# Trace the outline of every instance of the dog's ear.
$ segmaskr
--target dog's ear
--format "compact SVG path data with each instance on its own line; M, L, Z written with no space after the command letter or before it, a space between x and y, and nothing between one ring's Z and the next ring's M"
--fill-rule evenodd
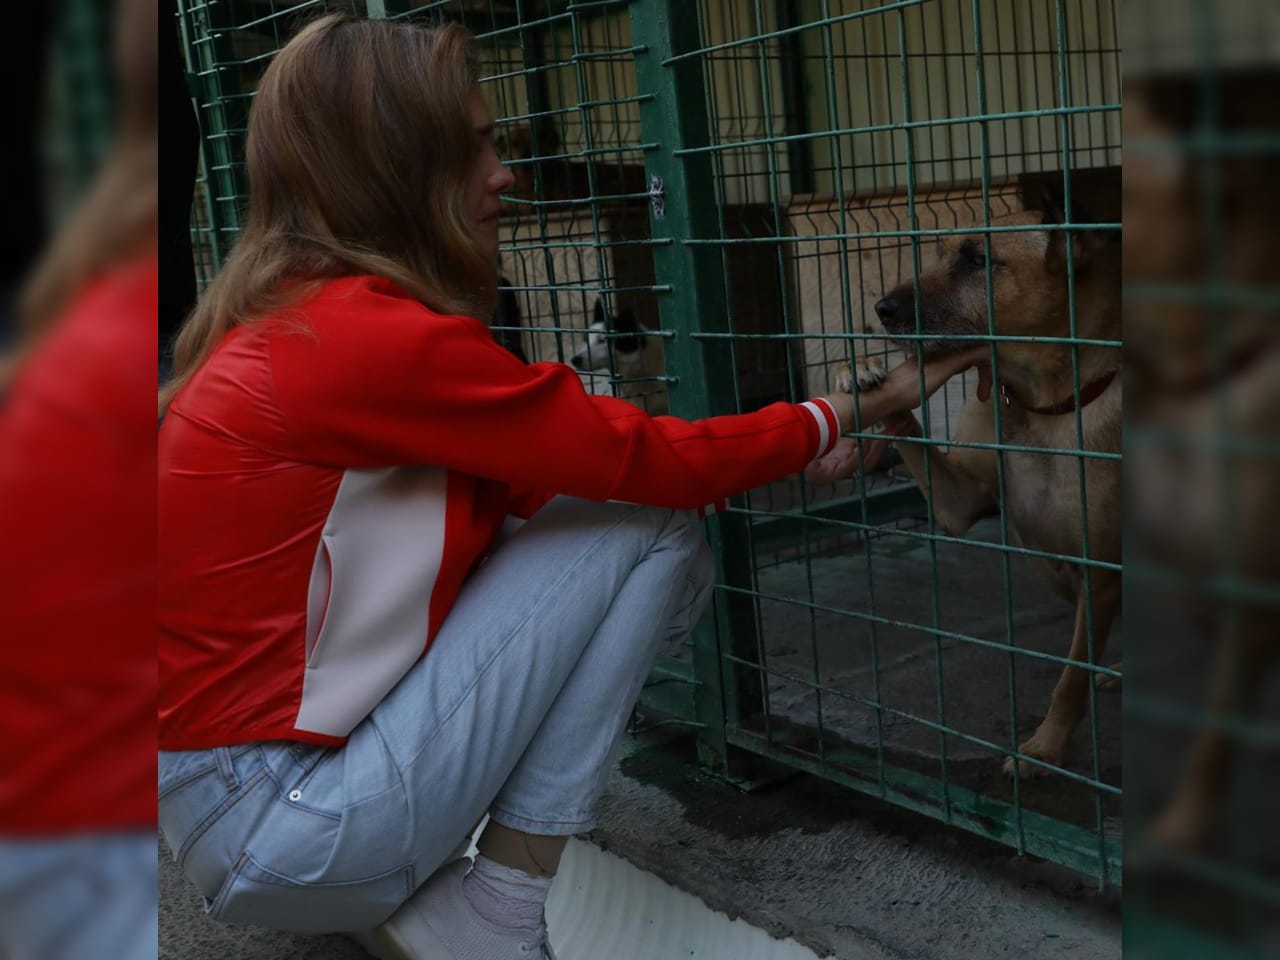
M1042 222L1046 225L1057 225L1065 222L1065 212L1061 193L1046 186L1042 190L1041 200Z
M637 333L640 329L634 310L629 307L621 311L614 319L613 324L613 331L620 333Z
M594 304L593 315L593 323L598 324L604 327L606 323L606 316L602 299L598 298Z
M639 336L640 328L634 310L629 307L622 310L613 320L611 330L616 335L613 342L615 351L624 354L634 354L643 350L645 345L643 337Z
M1073 261L1077 269L1088 263L1094 245L1091 231L1067 230L1050 230L1046 256L1050 260L1065 261L1068 237L1070 238ZM1062 194L1046 186L1042 193L1042 223L1047 226L1059 226L1068 223ZM1071 225L1091 222L1081 204L1073 200Z
M1044 224L1062 224L1067 222L1065 211L1065 198L1063 192L1059 189L1046 186L1042 191L1041 204ZM1071 224L1078 224L1094 223L1094 219L1090 214L1086 205L1077 196L1072 197L1072 211Z

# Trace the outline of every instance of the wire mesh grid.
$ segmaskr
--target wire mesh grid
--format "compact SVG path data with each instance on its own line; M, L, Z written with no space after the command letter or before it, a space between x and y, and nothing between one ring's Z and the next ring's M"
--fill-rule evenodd
M428 22L446 18L461 21L477 36L482 86L495 113L498 145L517 183L504 202L502 225L502 298L493 326L501 341L525 359L570 361L579 352L584 381L593 392L618 394L656 413L665 412L666 399L647 223L648 189L642 165L646 144L640 141L630 25L624 0L571 4L529 0L448 0L424 3L311 0L292 4L265 0L179 0L189 70L196 82L205 126L193 224L200 280L207 284L237 236L247 187L242 160L248 109L257 81L275 51L306 20L330 11ZM599 319L609 327L634 325L589 342L585 330Z
M1056 229L1074 273L1076 238L1110 238L1118 228L1118 39L1113 2L741 0L687 4L654 0L452 0L427 4L180 0L179 10L205 131L194 234L211 272L234 241L244 194L241 146L253 83L301 18L335 6L374 16L460 19L475 32L501 144L516 178L501 224L504 298L494 330L528 360L577 360L589 390L610 390L654 411L701 417L826 392L841 361L895 363L926 337L917 326L889 342L874 306L900 282L918 291L941 261L938 247L976 235L990 265L1007 241L1048 244L1039 225L1001 220L1038 207L1044 187L1055 188L1066 215ZM1119 560L1083 545L1018 542L1005 474L1009 456L1068 465L1055 472L1081 512L1106 525L1089 471L1117 468L1118 452L1084 441L1040 445L1001 430L986 442L955 437L973 379L952 382L921 411L926 438L906 440L884 468L828 488L791 481L748 493L708 527L721 564L715 616L698 627L691 647L656 668L644 701L700 729L708 757L725 762L735 750L767 755L1086 872L1105 884L1119 884L1119 719L1114 697L1095 693L1092 678L1116 676L1091 652L1084 720L1063 759L1029 757L1011 780L999 770L1039 721L1067 658L1075 616L1034 567L1073 569L1080 580L1118 576ZM923 497L905 461L910 448L985 453L996 463L995 511L968 532L947 533L937 521L934 477L923 476ZM982 323L959 338L1007 349L1039 344L1067 359L1067 394L1082 401L1094 355L1118 347L1116 336L1077 324L1073 273L1063 329L1006 335L994 305L1000 267L980 269ZM1105 640L1087 614L1082 629L1092 652ZM584 335L597 319L613 328L594 342Z
M1119 546L1089 543L1090 526L1118 529L1119 406L1109 411L1115 433L1101 441L1077 413L1073 430L1027 431L996 403L994 433L976 436L960 417L975 384L961 377L923 406L924 436L898 445L906 462L824 491L795 482L752 492L734 506L745 523L748 559L721 586L739 612L721 611L722 658L739 691L729 710L727 740L1087 871L1104 884L1119 884L1120 793L1118 704L1093 688L1117 675L1097 658L1111 625L1093 593L1118 594ZM701 3L696 37L666 63L697 62L712 119L706 143L686 143L677 156L712 160L720 212L755 203L770 211L771 229L751 238L786 290L777 338L787 341L788 394L794 399L827 391L840 362L892 364L932 339L937 300L972 300L968 327L950 332L1008 355L1053 372L1055 385L1084 409L1091 376L1118 365L1119 324L1077 323L1077 251L1114 244L1119 218L1119 49L1115 6L1109 3ZM1018 316L1030 297L1005 299L1012 258L1046 251L1038 214L1046 188L1065 209L1058 241L1066 251L1057 315L1034 328ZM952 486L936 454L946 450L990 462L992 518L946 524ZM1045 538L1028 500L1029 473L1055 485L1058 508L1083 536ZM1049 720L1080 728L1068 742L1028 743L1069 663L1088 661ZM875 306L897 287L916 301L915 322L888 341ZM1118 262L1086 306L1119 318ZM958 280L953 263L962 236L990 265ZM728 332L693 332L694 340L751 343L730 302ZM727 261L744 239L728 235L722 212L719 234L686 241L712 247ZM1065 604L1037 567L1068 580ZM1020 757L1006 779L1000 761ZM741 620L755 626L743 643Z
M589 391L619 395L657 414L668 410L654 275L648 227L649 190L644 173L644 153L653 147L642 138L633 60L635 53L625 1L582 4L494 4L470 16L480 41L489 94L500 128L498 142L517 181L506 201L500 268L522 330L524 352L530 360L571 361L579 368ZM618 336L585 336L593 323ZM510 318L503 316L494 328L511 335Z

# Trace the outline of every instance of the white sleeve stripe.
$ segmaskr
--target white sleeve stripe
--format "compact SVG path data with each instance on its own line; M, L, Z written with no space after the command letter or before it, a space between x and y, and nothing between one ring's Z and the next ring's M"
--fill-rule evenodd
M817 423L819 431L819 438L818 449L814 456L815 459L827 452L831 439L828 421L825 414L815 401L806 401L800 405L807 409L814 418Z
M831 453L836 447L836 443L840 436L840 413L836 413L836 404L825 397L816 397L813 402L822 404L823 411L827 411L827 429L832 430L827 442L827 448L822 453Z
M823 453L828 453L833 449L840 435L840 421L833 404L825 398L815 398L814 402L821 405L821 409L827 413L829 434L828 444Z

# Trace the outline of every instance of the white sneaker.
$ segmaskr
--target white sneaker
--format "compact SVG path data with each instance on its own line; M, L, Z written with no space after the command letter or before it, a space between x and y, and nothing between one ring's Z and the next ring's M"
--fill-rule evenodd
M556 960L548 941L545 923L535 934L492 924L477 914L462 893L462 880L472 863L466 858L444 865L380 926L371 931L354 935L355 941L379 960Z

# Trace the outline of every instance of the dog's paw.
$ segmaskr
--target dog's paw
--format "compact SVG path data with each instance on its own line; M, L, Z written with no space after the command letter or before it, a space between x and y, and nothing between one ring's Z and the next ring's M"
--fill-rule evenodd
M879 386L887 378L888 373L882 361L876 357L856 362L856 382L859 390L866 391Z
M1123 677L1117 677L1106 675L1097 675L1095 678L1095 685L1097 690L1101 692L1114 693L1118 693L1122 691L1122 687ZM1122 664L1118 663L1113 665L1110 669L1118 672L1122 672Z
M1054 766L1061 767L1065 756L1065 743L1062 738L1044 734L1038 730L1032 737L1019 746L1019 752L1024 755ZM1012 779L1015 775L1015 761L1019 778L1023 780L1033 779L1049 775L1050 771L1044 767L1024 759L1017 760L1013 757L1007 757L1003 765L1004 774Z
M835 390L839 392L852 393L856 390L863 391L873 389L883 383L888 374L883 362L876 357L857 361L852 369L848 363L841 364L835 373Z

